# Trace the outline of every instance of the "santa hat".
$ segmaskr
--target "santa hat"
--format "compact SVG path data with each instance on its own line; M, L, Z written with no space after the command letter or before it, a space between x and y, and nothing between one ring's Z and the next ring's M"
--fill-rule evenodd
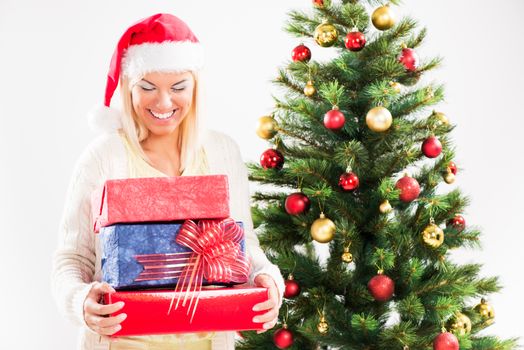
M115 130L121 127L121 113L117 110L110 107L111 99L118 85L121 75L125 76L132 81L139 81L146 73L159 71L168 72L198 71L203 65L203 50L198 40L186 23L173 15L160 13L146 18L129 27L120 39L112 57L107 78L104 102L103 106L98 107L90 113L90 124L93 129L101 131Z

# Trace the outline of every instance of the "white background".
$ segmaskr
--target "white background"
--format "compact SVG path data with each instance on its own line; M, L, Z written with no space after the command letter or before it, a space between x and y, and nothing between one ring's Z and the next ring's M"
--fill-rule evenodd
M96 103L101 103L107 69L114 46L125 28L136 20L158 12L172 12L187 21L205 45L207 50L206 95L207 118L211 127L228 133L240 144L245 160L256 160L267 145L254 132L256 120L271 111L274 88L269 82L276 75L277 69L289 60L291 50L299 41L282 31L286 12L292 8L310 8L310 0L248 1L135 1L38 1L0 0L0 157L0 212L2 239L0 246L0 340L2 349L73 349L77 330L58 315L50 295L49 280L52 253L56 245L57 229L67 185L76 158L95 135L88 129L85 114ZM499 275L506 288L490 299L496 310L497 322L488 332L504 337L523 336L524 303L522 295L523 229L522 148L522 91L524 55L521 24L524 2L518 0L492 1L485 0L435 1L405 0L402 7L394 9L400 14L410 14L430 30L424 46L417 50L422 58L437 55L445 58L443 68L431 73L430 79L447 84L446 102L438 106L458 128L452 134L457 150L456 162L462 170L455 185L471 197L472 203L465 214L468 223L483 229L483 251L459 251L454 255L459 261L484 263L483 276ZM320 57L322 49L312 44L313 56Z

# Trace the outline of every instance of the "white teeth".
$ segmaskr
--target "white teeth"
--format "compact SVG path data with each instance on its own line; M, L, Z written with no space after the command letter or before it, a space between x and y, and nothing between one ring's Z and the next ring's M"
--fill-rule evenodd
M159 119L166 119L170 117L174 114L175 111L173 111L166 113L156 113L152 111L150 111L154 117L158 118Z

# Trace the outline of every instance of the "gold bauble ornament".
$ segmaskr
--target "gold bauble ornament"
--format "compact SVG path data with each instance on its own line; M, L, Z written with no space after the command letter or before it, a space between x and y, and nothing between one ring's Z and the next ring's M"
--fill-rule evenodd
M381 106L377 106L368 111L366 118L366 123L369 128L370 129L375 132L382 132L387 130L391 127L392 123L392 116L389 110Z
M449 121L447 117L444 113L435 111L433 111L432 116L438 120L440 124L447 125L449 124Z
M400 83L391 81L389 84L390 86L396 94L397 94L401 93L402 89L403 86Z
M256 132L258 136L264 139L271 139L277 132L277 124L274 118L270 116L263 116L258 119L257 127L256 128Z
M490 305L488 304L484 298L482 298L480 304L479 304L475 307L475 311L479 314L484 322L488 325L492 324L494 321L495 315L494 308Z
M460 335L464 335L470 333L472 328L472 324L471 321L468 316L465 315L461 313L457 313L453 319L451 324L449 328L453 331L452 332Z
M380 212L384 214L388 213L392 211L392 207L388 200L384 200L380 205L379 208Z
M430 223L430 225L426 226L422 233L422 238L425 243L429 246L434 248L438 248L439 247L443 244L444 240L444 231L437 225L433 223Z
M334 26L330 23L324 22L317 26L314 32L314 38L317 44L323 47L329 47L334 45L337 40L338 36L338 32Z
M447 168L447 172L444 176L444 180L447 184L451 184L455 182L455 176L450 168L449 167Z
M344 251L341 257L342 261L346 263L351 263L353 261L353 257L351 253L349 252L349 248L345 246Z
M375 27L380 30L387 30L394 26L395 22L396 22L395 15L387 3L386 5L379 7L373 12L372 17L372 22Z
M313 96L316 92L316 90L311 80L309 80L304 88L304 94L308 97L309 97Z
M319 323L317 325L317 329L321 334L325 334L328 332L329 328L329 326L327 322L326 321L324 316L322 316Z
M322 213L321 212L319 219L316 219L313 223L310 230L312 238L316 241L320 243L327 243L331 241L334 237L335 232L336 228L335 224Z

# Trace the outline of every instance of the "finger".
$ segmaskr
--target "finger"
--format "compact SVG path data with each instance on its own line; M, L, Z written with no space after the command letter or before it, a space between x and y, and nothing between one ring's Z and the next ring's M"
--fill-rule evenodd
M274 320L269 322L264 323L263 326L264 329L263 330L259 330L258 329L257 334L265 333L268 330L272 328L276 325L277 321L277 319Z
M89 325L93 328L103 328L112 327L117 325L124 321L127 317L127 315L123 313L113 317L103 317L92 315L87 315L88 326Z
M98 327L94 329L96 333L100 334L101 335L112 335L114 334L122 329L121 325L116 325L114 326L102 328Z
M267 322L272 321L277 318L278 314L277 310L275 309L276 308L272 309L268 312L264 314L255 316L253 319L253 322L258 323L263 323Z
M106 305L98 303L91 299L87 299L85 303L85 307L84 309L87 313L91 313L97 315L103 316L112 314L120 310L124 307L125 303L121 301L116 303Z
M261 303L255 305L252 310L254 311L258 311L272 309L276 307L277 305L276 301L273 299L268 299L268 300Z

